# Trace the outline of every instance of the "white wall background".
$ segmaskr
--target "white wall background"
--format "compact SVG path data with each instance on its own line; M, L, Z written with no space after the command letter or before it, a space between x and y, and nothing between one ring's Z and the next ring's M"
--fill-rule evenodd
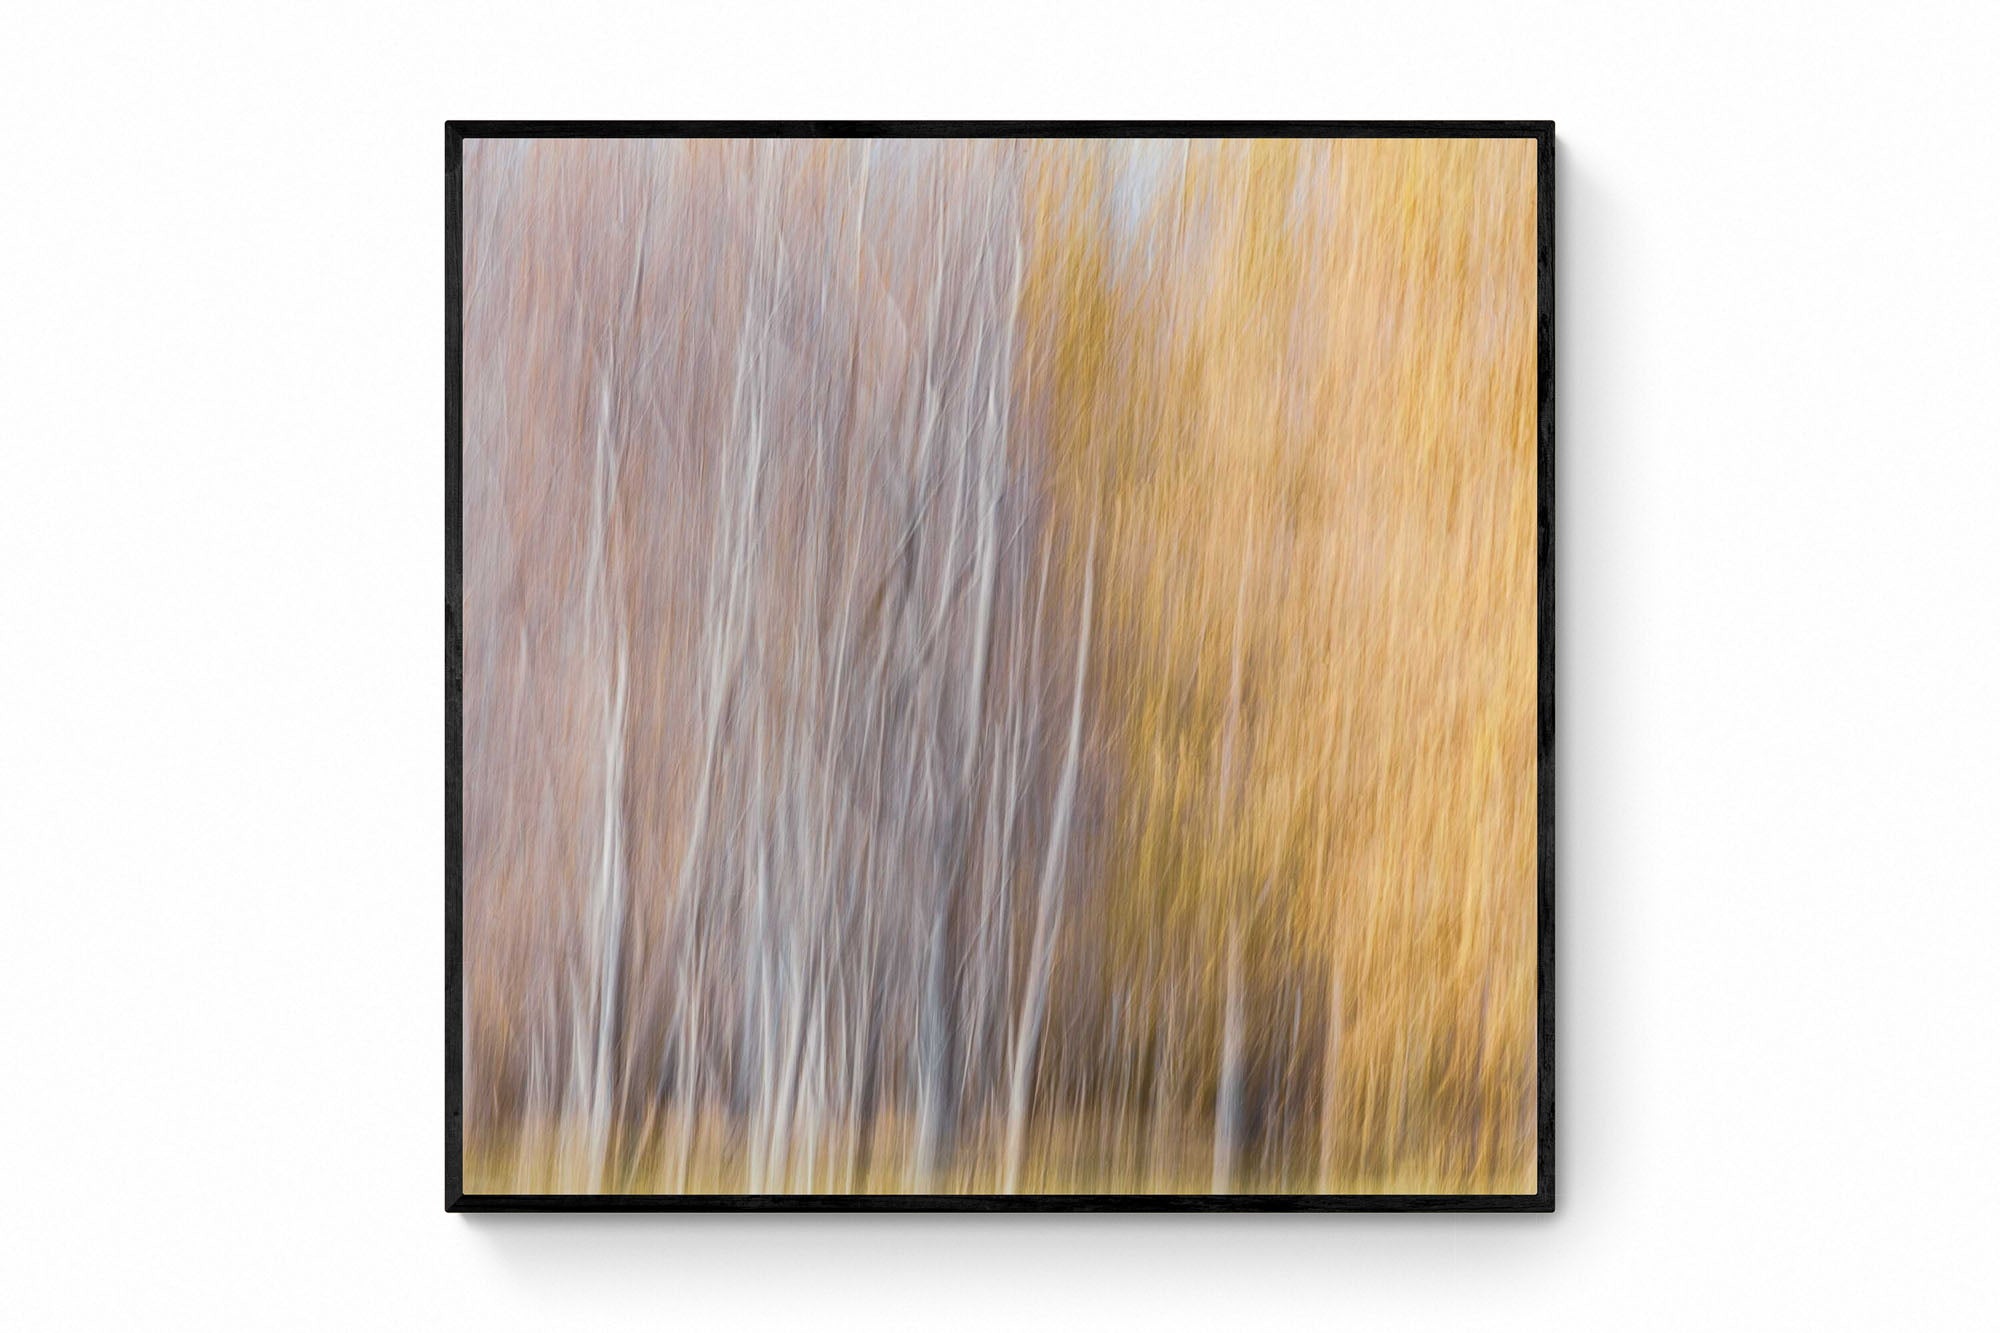
M1970 1327L1993 1321L2000 931L2000 596L2000 175L1994 10L1971 4L1282 4L821 4L97 5L10 5L0 42L0 1322L22 1329L528 1327L1592 1329ZM1560 146L1561 1201L1554 1217L846 1217L462 1218L441 1212L441 122L517 115L661 117L1554 117Z

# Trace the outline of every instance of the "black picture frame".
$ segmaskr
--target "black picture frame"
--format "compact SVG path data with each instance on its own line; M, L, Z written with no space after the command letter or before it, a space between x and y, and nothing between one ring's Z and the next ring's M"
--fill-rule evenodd
M1553 121L448 121L445 126L445 1207L447 1212L874 1211L1553 1212L1555 1203L1554 865L1554 131ZM1533 1194L1360 1194L1360 1195L578 1195L578 1194L467 1194L462 1187L463 964L462 148L468 138L1533 138L1537 145L1537 1188Z

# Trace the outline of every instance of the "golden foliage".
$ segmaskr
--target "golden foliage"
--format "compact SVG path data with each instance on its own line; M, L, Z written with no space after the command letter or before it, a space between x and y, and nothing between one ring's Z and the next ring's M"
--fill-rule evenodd
M1426 1188L1533 1189L1535 669L1533 155L1527 143L1362 141L1191 145L1182 188L1151 206L1139 244L1162 275L1111 291L1102 201L1083 201L1036 232L1038 326L1052 329L1055 448L1091 458L1071 468L1069 504L1104 515L1106 743L1119 755L1121 837L1111 873L1127 972L1163 1000L1148 1042L1176 1042L1166 1025L1188 1026L1181 1058L1212 1072L1230 931L1247 935L1261 1062L1324 1061L1318 1142L1320 1188L1338 1192L1386 1179L1422 1179ZM1315 1033L1300 1049L1287 1015L1311 1013Z

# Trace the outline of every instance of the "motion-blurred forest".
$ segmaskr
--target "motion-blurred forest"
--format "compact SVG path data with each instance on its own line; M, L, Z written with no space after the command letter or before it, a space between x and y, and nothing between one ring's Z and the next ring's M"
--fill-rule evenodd
M1535 152L1531 140L1135 141L468 141L464 163L465 1185L476 1192L1533 1192L1535 1169Z

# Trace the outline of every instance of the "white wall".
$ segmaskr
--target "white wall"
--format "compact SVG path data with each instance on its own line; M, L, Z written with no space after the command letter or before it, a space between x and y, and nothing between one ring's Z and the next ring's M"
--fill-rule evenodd
M608 1327L615 1316L670 1327L1963 1328L1995 1319L1996 899L2000 277L1993 11L1969 4L1453 5L909 3L853 7L627 4L85 6L33 0L10 7L0 42L0 1171L0 1321L19 1328ZM1560 142L1561 1202L1555 1217L463 1218L441 1212L441 124L447 116L1554 117Z

